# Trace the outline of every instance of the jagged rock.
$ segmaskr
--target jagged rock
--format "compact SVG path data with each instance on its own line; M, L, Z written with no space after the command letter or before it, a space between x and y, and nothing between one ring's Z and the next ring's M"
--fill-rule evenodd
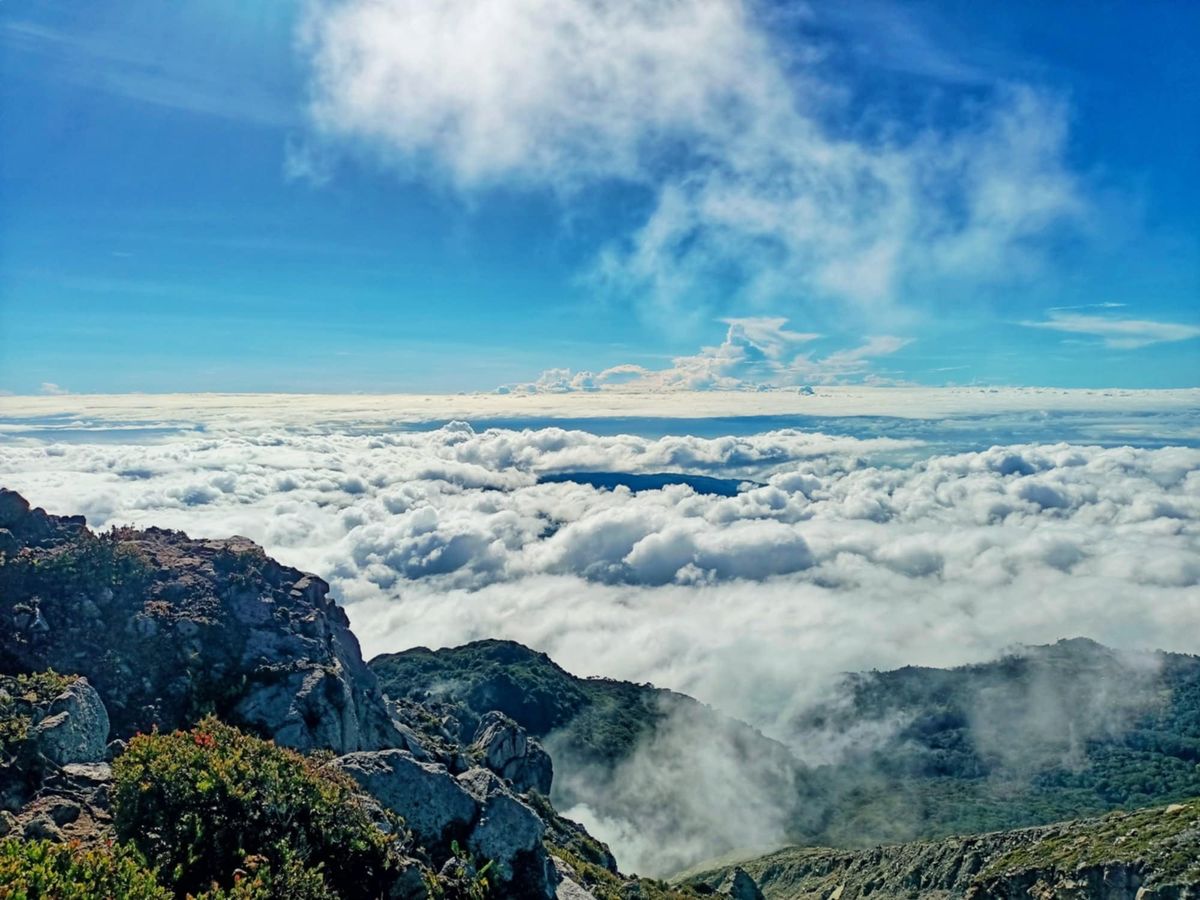
M0 810L0 838L6 837L16 829L18 823L16 817L10 812L6 810Z
M81 809L80 804L65 798L53 798L46 808L45 812L54 823L60 827L67 825L75 821L80 817Z
M40 840L47 840L59 843L63 838L62 832L49 815L37 815L27 821L24 826L23 833L24 838L31 841Z
M340 757L332 763L353 778L385 807L402 816L420 844L439 845L445 842L448 834L464 831L475 819L478 806L476 800L442 766L419 761L405 750L387 750L372 752L357 752Z
M738 900L764 900L764 896L755 881L740 867L734 867L717 887L717 893Z
M109 729L109 718L99 695L84 678L75 681L61 694L53 700L45 716L34 727L32 737L38 753L58 765L95 761L104 758Z
M546 827L533 809L509 791L502 780L491 771L478 766L459 776L457 780L480 804L480 814L467 840L467 847L477 857L490 860L502 881L520 884L524 891L534 896L553 898L560 877L553 861L541 843Z
M569 878L564 876L562 881L558 884L556 896L557 900L596 900L595 896L590 892Z
M549 755L536 740L528 737L524 729L503 713L492 711L482 717L475 733L472 749L478 752L487 767L512 783L516 790L523 793L534 788L545 796L550 794L553 775L553 764Z
M34 563L56 560L64 565L37 567L0 601L0 625L11 620L13 628L0 627L0 673L53 670L84 674L104 699L116 738L142 731L190 727L202 711L212 710L225 719L298 750L329 749L339 753L404 746L345 616L322 579L279 564L248 539L194 540L181 533L162 529L121 529L100 538L87 532L83 518L54 516L31 507L20 495L0 488L0 524L19 545L19 555ZM69 592L49 573L72 572ZM77 582L93 571L97 583Z
M43 547L52 545L83 529L86 523L83 516L50 516L42 508L33 508L19 493L0 487L0 527L8 532L14 541L5 540L9 548L5 553L14 554L23 546Z
M555 867L560 879L555 896L557 900L596 900L595 895L578 883L575 879L577 875L569 865L557 857L552 857L552 862Z
M1200 897L1200 881L1193 862L1200 858L1200 803L1199 799L1172 806L1115 812L1101 817L1008 831L851 850L805 847L784 848L742 864L689 876L686 883L711 890L727 883L738 869L745 869L770 896L887 900L916 897L950 900L1077 900L1195 900Z

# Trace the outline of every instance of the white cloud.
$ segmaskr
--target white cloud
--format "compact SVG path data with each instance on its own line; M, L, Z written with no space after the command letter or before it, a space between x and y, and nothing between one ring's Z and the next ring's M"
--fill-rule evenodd
M1187 324L1083 314L1064 313L1052 310L1049 319L1041 322L1031 321L1020 322L1025 326L1093 336L1102 338L1105 346L1116 349L1136 349L1159 343L1179 341L1200 337L1200 327Z
M822 336L818 334L791 331L784 317L748 317L723 319L728 328L722 344L702 348L695 355L675 357L670 367L655 369L626 363L596 373L560 368L545 370L535 382L504 385L502 392L561 393L608 390L613 391L757 391L777 388L860 380L869 377L872 359L898 351L910 341L892 336L873 336L860 346L818 358L798 350L801 346Z
M421 645L437 647L484 637L513 638L545 651L572 671L655 683L692 694L761 727L807 757L833 752L793 732L794 715L825 694L840 672L913 664L944 665L983 660L1015 642L1042 643L1082 633L1116 646L1197 651L1194 625L1200 618L1200 450L1177 447L1153 450L1060 444L999 446L951 455L905 441L830 436L785 429L744 436L650 438L556 428L477 430L460 422L432 431L284 429L191 433L139 443L106 441L88 444L9 442L0 458L0 481L56 513L84 512L96 527L119 522L180 528L200 536L248 535L283 561L329 578L368 654ZM657 869L737 837L721 827L720 805L695 800L696 832L680 833L656 850L597 806L590 821L625 854ZM703 495L682 484L640 493L569 483L537 483L540 474L572 471L689 472L754 482L732 496ZM744 791L754 810L774 775L769 770L730 781L717 755L698 777ZM779 824L760 817L753 839L772 840Z
M1110 440L1114 431L1144 440L1167 442L1198 438L1196 411L1200 406L1200 388L1166 390L958 387L873 386L860 384L822 387L802 397L794 392L701 391L653 392L594 392L509 394L405 395L206 394L13 396L3 406L9 421L0 421L0 433L48 435L62 428L77 432L127 432L131 438L141 429L225 432L257 435L277 429L322 430L386 430L453 420L518 419L532 421L562 418L593 420L615 417L635 417L652 419L765 416L886 416L904 420L931 419L962 428L977 428L979 422L1002 416L1010 426L1067 412L1046 433L1055 439L1080 432L1074 425L1086 422L1089 440Z
M61 396L70 393L68 390L53 382L42 382L39 389L40 394L51 396Z
M354 141L409 174L437 172L465 191L503 184L553 190L566 200L588 185L617 180L646 190L650 209L643 221L603 250L592 272L601 284L651 299L650 314L672 322L737 297L760 307L806 296L831 297L870 307L895 300L907 281L944 277L1005 278L1029 269L1033 256L1028 239L1082 216L1087 201L1065 158L1067 111L1062 101L1023 84L995 88L986 101L978 94L941 128L862 120L847 84L823 66L821 49L792 34L786 48L776 44L753 5L735 0L634 0L617 4L572 0L503 0L491 3L352 0L314 4L304 35L312 69L313 119L324 139Z

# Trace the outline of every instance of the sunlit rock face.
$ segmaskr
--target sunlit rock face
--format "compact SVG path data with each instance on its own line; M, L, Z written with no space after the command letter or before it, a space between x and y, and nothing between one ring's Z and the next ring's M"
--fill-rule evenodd
M321 579L278 564L248 539L192 540L178 531L121 529L98 538L86 530L80 517L62 518L29 507L18 494L3 491L4 522L19 547L6 555L3 615L10 620L0 639L4 668L11 672L53 670L87 675L111 713L114 736L127 737L139 730L184 728L206 711L215 711L286 746L304 750L323 748L344 752L392 745L396 733L342 610L328 596L328 585Z

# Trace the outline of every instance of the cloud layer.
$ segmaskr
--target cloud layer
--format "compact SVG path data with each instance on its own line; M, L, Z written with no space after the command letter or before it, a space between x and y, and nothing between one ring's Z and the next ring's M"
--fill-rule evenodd
M949 665L987 659L1014 642L1041 643L1081 633L1118 647L1195 651L1200 608L1200 450L1029 444L943 455L910 441L840 437L789 429L725 437L603 435L561 428L478 430L462 422L423 432L261 430L256 432L176 436L147 443L8 443L0 460L0 480L57 513L84 512L94 526L121 523L175 527L203 536L249 535L283 560L329 578L369 656L416 645L444 646L484 637L512 638L547 652L575 673L607 675L679 689L758 726L810 761L828 760L832 747L794 729L798 714L835 692L840 672L914 664ZM731 773L727 754L698 740L688 722L678 722L625 767L627 792L586 789L587 772L563 769L577 797L607 797L605 803L574 810L631 865L661 872L747 838L766 844L783 838L782 807L772 801L787 770L767 761ZM538 482L541 475L582 471L689 472L743 481L734 496L704 495L680 484L635 493L570 482ZM645 807L638 786L646 776L686 807L693 829L669 829L649 843L618 811ZM674 789L699 778L712 785L704 800ZM679 772L639 765L664 753L680 760ZM732 813L724 807L731 790L746 801Z
M268 432L256 437L218 436L146 445L38 445L7 448L0 478L55 511L86 513L93 523L159 524L207 535L247 534L284 560L323 573L345 601L370 653L419 644L444 645L484 636L513 637L547 650L575 671L653 681L691 693L768 728L807 698L827 675L843 669L981 658L1013 641L1044 641L1084 631L1111 643L1179 648L1200 610L1197 518L1200 514L1200 450L1017 446L926 459L905 467L882 464L906 444L785 431L726 438L602 436L556 428L482 431L457 423L432 432L354 435ZM693 472L754 481L733 497L700 495L683 485L639 493L571 483L537 483L538 474L563 471Z
M463 191L516 185L573 199L590 187L618 182L641 191L643 212L597 256L591 273L597 285L649 300L649 314L676 320L731 295L758 306L801 297L833 298L867 309L890 303L909 282L968 277L974 282L1029 272L1037 260L1030 241L1061 225L1078 223L1087 209L1084 189L1066 162L1067 110L1061 99L1024 84L975 89L949 112L914 122L891 119L853 92L850 78L829 63L827 49L796 22L768 23L763 7L738 0L638 0L617 4L575 0L503 0L493 3L350 0L314 3L303 36L312 72L312 118L324 141L350 141L408 174L438 173Z
M815 358L800 348L822 335L790 330L784 317L742 317L723 320L728 329L721 345L704 347L695 355L675 357L670 367L655 369L629 364L616 365L597 373L564 369L547 370L534 382L502 386L500 392L565 393L580 391L754 391L796 386L882 380L870 372L873 359L891 354L911 343L907 339L885 335L870 338L860 345Z

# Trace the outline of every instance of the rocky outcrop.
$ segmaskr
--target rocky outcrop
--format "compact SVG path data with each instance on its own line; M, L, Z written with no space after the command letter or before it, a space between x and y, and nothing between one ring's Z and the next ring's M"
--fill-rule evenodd
M10 830L28 839L46 839L63 842L98 843L113 840L112 819L109 801L112 771L106 762L69 764L48 775L31 800L11 814Z
M84 678L79 678L52 700L42 719L34 724L30 738L39 754L59 767L75 763L88 763L102 760L105 754L110 726L108 715L99 695Z
M1193 900L1200 897L1200 799L1188 802L1048 826L851 851L816 848L787 848L740 864L769 900L830 900L925 898L933 900L1035 900L1101 898L1112 900ZM738 868L722 867L689 878L688 883L711 890L726 884Z
M248 539L196 540L174 531L120 529L98 536L87 530L81 517L49 516L13 492L0 489L0 543L4 543L5 563L0 569L0 672L57 670L85 674L104 699L117 737L155 728L184 728L209 711L297 750L325 748L341 753L397 746L400 741L373 675L364 663L345 614L329 596L328 586L321 578L278 564Z
M529 895L549 898L554 896L559 874L542 843L545 826L534 810L512 794L500 778L488 769L475 768L459 776L458 780L477 801L479 812L467 839L467 847L478 857L492 861L502 881L522 884Z
M732 900L764 900L764 896L756 883L742 868L735 866L716 887L716 894L728 897Z
M477 815L478 805L474 797L441 765L419 761L404 749L372 752L359 752L340 757L332 764L356 780L362 788L387 808L401 815L419 843L425 846L448 847L451 840L463 836Z
M520 800L496 774L479 766L455 777L442 764L419 761L406 750L349 753L331 764L355 779L361 787L385 807L400 815L418 842L435 859L457 867L452 848L460 845L471 855L471 864L488 865L488 880L505 888L507 895L552 898L560 877L541 840L547 830L537 812Z
M553 776L553 764L550 756L535 739L528 737L525 730L503 713L492 711L483 716L477 728L471 748L487 768L509 781L518 792L536 790L545 796L550 794Z
M7 556L16 556L24 547L43 548L51 547L69 540L87 527L83 516L51 516L41 508L32 508L26 499L14 491L0 488L0 552Z
M110 723L104 707L97 693L85 679L60 676L53 672L16 677L0 675L0 809L15 811L29 800L43 779L66 766L103 760Z

